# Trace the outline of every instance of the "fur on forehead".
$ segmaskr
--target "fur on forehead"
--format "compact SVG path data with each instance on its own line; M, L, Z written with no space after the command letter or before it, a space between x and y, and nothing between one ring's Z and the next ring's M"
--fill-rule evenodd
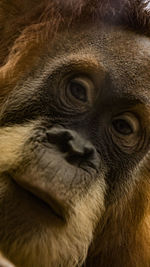
M32 1L26 0L15 0L17 1L9 0L11 1L2 0L0 6L0 13L3 8L7 9L8 17L9 17L10 12L18 21L20 25L29 25L41 23L50 22L49 27L52 31L53 27L57 30L61 24L69 25L69 27L72 23L81 22L87 22L87 20L94 22L98 20L103 20L108 23L112 23L123 24L123 25L134 29L139 30L144 33L149 34L150 30L150 0L42 0L44 1L36 0Z
M62 22L72 23L76 23L76 21L83 22L91 21L92 22L103 21L107 23L112 23L130 28L134 30L139 31L144 34L150 34L150 8L148 8L150 5L150 0L56 0L54 1L46 1L42 14L41 18L44 20L49 20L49 18L56 15Z
M52 41L54 36L58 31L70 29L70 27L77 24L86 25L88 23L98 23L102 21L112 24L121 25L145 35L150 36L150 0L41 0L33 0L35 1L27 0L2 0L0 3L0 34L3 41L0 44L0 65L2 66L5 62L5 60L11 51L11 57L15 53L28 42L31 47L32 39L39 43L44 42L47 37Z
M69 25L77 22L75 21L87 22L88 20L92 22L96 22L98 20L103 20L107 23L111 23L120 24L140 31L143 33L149 34L150 28L150 9L147 7L150 6L150 0L46 0L41 4L36 6L40 14L36 20L45 21L53 20L53 25L59 26L62 22Z

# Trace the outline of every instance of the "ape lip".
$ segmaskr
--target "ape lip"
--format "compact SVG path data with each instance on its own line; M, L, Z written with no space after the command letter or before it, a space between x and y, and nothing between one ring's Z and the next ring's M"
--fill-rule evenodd
M47 205L50 210L51 213L57 218L61 221L66 221L65 216L66 218L66 214L64 214L65 212L59 203L51 196L46 194L46 193L36 189L30 186L26 183L21 182L17 180L16 179L11 177L14 182L20 187L21 187L26 191L32 195L33 197L37 198L41 201L46 205Z

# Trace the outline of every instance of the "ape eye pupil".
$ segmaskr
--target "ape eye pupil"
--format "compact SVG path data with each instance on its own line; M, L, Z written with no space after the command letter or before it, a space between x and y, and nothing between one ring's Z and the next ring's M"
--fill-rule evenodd
M117 119L113 121L113 126L116 132L117 132L123 135L129 135L133 133L133 129L131 127L128 122L122 119Z
M86 102L87 100L86 88L82 85L79 83L75 82L71 82L69 88L72 95L77 99L83 102Z

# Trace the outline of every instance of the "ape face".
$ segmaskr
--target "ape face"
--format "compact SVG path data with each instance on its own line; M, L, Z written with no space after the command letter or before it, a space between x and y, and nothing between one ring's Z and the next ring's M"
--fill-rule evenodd
M7 89L7 96L3 96L3 102L1 106L0 153L0 249L18 266L46 266L81 266L85 259L97 228L104 221L110 207L117 205L130 196L136 183L140 180L146 170L150 141L150 121L149 108L150 100L149 96L150 84L150 42L148 38L115 26L111 27L102 24L97 26L87 25L82 28L76 27L70 33L66 32L58 33L53 42L41 42L41 46L33 37L32 43L26 39L26 45L12 53L1 77L2 83ZM99 230L98 238L103 243L102 230ZM12 78L12 84L7 77ZM126 203L122 208L126 209Z

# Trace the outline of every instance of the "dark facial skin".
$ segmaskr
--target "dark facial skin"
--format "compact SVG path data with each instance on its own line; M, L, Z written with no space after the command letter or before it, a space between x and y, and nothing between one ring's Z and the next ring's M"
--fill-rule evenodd
M36 60L32 59L33 55L27 50L26 52L31 64L21 58L14 68L19 68L19 63L25 70L28 66L28 72L20 72L17 83L8 96L1 109L0 148L1 152L0 159L0 249L16 266L21 267L81 266L87 260L87 266L111 266L126 266L125 256L121 256L122 262L110 253L106 258L105 244L112 232L105 235L105 224L114 208L118 206L118 218L123 221L128 206L133 204L132 198L136 189L145 178L148 171L148 165L147 160L150 147L150 115L149 111L150 99L150 40L145 37L118 27L112 27L104 25L94 26L89 25L81 29L73 29L71 33L62 32L57 35L52 45L47 42L36 48ZM135 230L139 225L148 207L143 206L140 210L140 215L128 217L129 225L134 217ZM115 232L112 245L117 243L117 238L120 234L117 223L112 218L112 223L107 227ZM129 258L129 266L149 266L150 258L141 258L142 265L135 265L134 261ZM101 258L92 261L93 246L98 255L100 248ZM127 251L120 248L120 254L129 256ZM144 248L140 255L146 255ZM119 228L123 229L122 223ZM13 66L10 72L14 71Z

